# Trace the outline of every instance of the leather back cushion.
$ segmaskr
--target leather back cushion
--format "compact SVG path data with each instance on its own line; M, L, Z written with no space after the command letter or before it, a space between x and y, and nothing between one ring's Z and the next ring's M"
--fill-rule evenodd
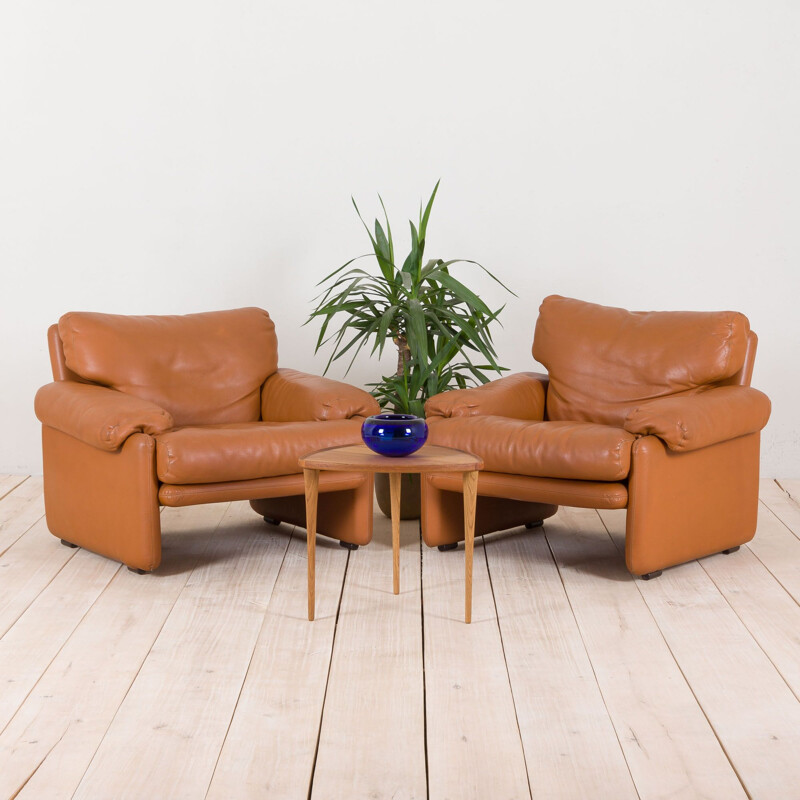
M747 318L738 312L631 312L623 309L603 306L553 295L545 298L540 308L533 345L533 357L548 369L550 380L547 399L548 419L597 422L621 427L628 412L644 400L682 393L690 394L735 374L744 363L749 325Z
M260 417L260 392L262 384L277 368L277 341L273 323L266 311L256 308L173 316L131 316L72 312L61 317L58 327L67 367L84 379L154 402L172 414L176 426L257 421Z

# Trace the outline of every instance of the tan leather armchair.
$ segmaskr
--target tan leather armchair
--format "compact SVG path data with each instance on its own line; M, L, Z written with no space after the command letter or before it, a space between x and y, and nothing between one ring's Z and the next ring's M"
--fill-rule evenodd
M452 391L433 396L426 405L430 442L469 451L484 458L485 470L479 475L476 535L526 524L530 527L556 512L558 505L606 509L627 508L626 561L629 571L647 578L657 576L663 568L714 553L732 551L751 539L756 531L760 433L770 417L770 400L761 392L749 387L758 340L744 315L733 312L630 312L552 295L543 301L535 331L533 357L547 368L549 374L521 373L499 379L478 388ZM425 543L445 549L464 538L459 482L446 474L426 475L422 485L422 530Z
M305 526L304 482L297 458L320 448L359 442L362 418L380 411L377 402L365 391L328 379L278 367L277 339L269 313L255 307L235 310L175 316L126 316L92 313L67 313L47 332L54 381L38 390L34 409L43 426L44 490L47 523L51 532L66 544L85 547L141 571L150 571L161 563L160 505L177 506L246 499L264 518ZM372 534L373 485L371 475L326 472L319 477L318 531L352 547L369 542Z

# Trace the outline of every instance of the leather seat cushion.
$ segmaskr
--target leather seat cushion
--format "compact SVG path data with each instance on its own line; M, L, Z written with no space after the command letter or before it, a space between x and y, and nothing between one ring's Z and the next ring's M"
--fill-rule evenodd
M187 427L173 430L156 436L156 467L159 480L164 483L175 484L213 483L225 481L238 481L300 473L298 459L314 451L328 447L360 443L361 419L322 422L307 422L285 423L258 422Z
M635 436L620 428L584 422L552 421L539 422L494 416L467 418L429 418L429 442L467 451L483 458L486 471L540 477L600 481L618 481L627 477L630 471L631 449Z

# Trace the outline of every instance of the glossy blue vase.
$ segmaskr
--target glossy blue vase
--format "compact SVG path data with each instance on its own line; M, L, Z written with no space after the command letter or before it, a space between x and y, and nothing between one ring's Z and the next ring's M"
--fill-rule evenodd
M367 418L362 425L362 438L367 447L381 455L395 457L406 456L420 449L428 438L428 427L426 421L422 418L407 414L384 413Z

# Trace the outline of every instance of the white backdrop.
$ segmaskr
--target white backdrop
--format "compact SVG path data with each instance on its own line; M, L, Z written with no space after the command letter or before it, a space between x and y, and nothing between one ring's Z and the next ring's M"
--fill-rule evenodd
M514 289L495 339L502 363L516 370L533 369L530 348L538 304L550 292L636 309L734 309L746 312L761 341L753 382L773 399L773 415L763 439L763 475L800 476L800 372L798 368L800 275L800 4L793 2L619 0L558 2L436 2L191 0L127 3L32 0L0 3L0 341L2 364L0 472L40 472L39 428L31 410L35 388L50 379L45 328L68 309L124 313L176 313L254 305L266 307L276 319L282 365L319 372L325 356L312 354L316 330L303 326L317 279L367 246L350 203L351 192L370 216L382 192L398 233L440 176L443 181L429 230L428 255L479 259ZM378 377L379 366L365 357L348 376L357 385ZM504 297L475 271L462 272L494 304Z

